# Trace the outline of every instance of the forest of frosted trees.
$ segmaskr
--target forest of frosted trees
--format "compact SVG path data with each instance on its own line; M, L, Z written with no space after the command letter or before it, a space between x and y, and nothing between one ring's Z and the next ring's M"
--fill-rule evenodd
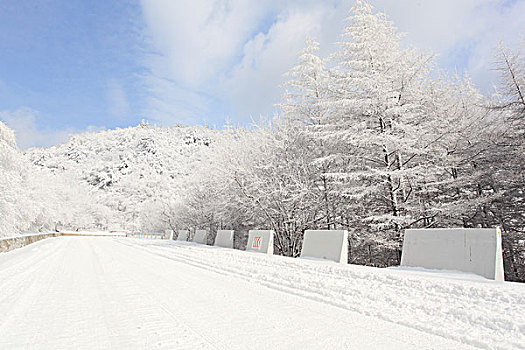
M525 132L525 54L518 48L495 47L494 69L499 70L501 82L490 96L482 95L466 76L451 75L438 67L433 56L401 45L402 36L384 14L376 13L365 1L356 1L335 52L328 57L318 57L319 44L308 38L295 67L287 73L279 108L282 113L271 120L248 128L226 127L222 130L165 128L147 125L103 133L77 136L65 144L46 150L29 150L24 156L16 148L12 132L0 122L0 193L0 236L30 230L54 229L58 221L63 227L107 229L112 225L135 231L161 231L167 229L209 229L212 233L221 228L236 229L237 246L242 246L248 229L275 229L275 250L278 255L299 256L304 229L345 229L349 231L349 263L377 266L399 265L404 230L408 228L441 227L502 227L506 280L525 281ZM112 158L100 158L112 149L110 141L117 139L120 146L133 144L133 148ZM77 158L80 149L85 149L84 158Z

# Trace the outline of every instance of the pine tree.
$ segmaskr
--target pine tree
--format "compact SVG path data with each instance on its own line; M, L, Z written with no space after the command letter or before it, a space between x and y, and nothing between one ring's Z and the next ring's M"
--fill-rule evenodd
M350 24L346 27L338 50L333 57L335 68L331 72L333 78L329 89L331 110L325 126L323 140L332 147L341 171L331 173L330 178L340 183L339 193L349 203L340 213L342 223L351 217L351 225L369 233L369 239L398 252L394 259L398 259L402 230L415 220L412 208L414 201L414 184L418 175L419 159L415 155L421 153L422 139L426 132L424 120L424 86L428 78L429 60L410 49L400 49L401 36L384 14L374 14L370 5L364 1L357 1L348 20Z
M493 142L495 146L486 165L493 169L491 181L491 187L500 194L493 202L489 212L493 215L494 222L503 228L503 243L506 279L521 281L525 280L525 229L525 116L525 57L524 46L511 50L500 45L497 50L495 69L499 71L501 78L501 82L496 95L496 99L492 104L491 109L496 115L496 120L501 126L500 131Z
M297 121L305 126L304 136L310 144L310 149L312 160L317 160L312 164L315 171L315 191L322 208L320 212L322 216L318 221L317 227L328 229L335 226L334 210L336 197L331 195L332 189L331 184L326 175L334 163L329 156L329 150L319 133L326 125L326 119L329 114L330 106L327 100L330 81L329 73L325 66L325 61L316 55L320 44L308 37L305 43L305 47L299 54L299 62L285 76L289 79L282 85L286 89L279 106L285 119Z
M307 125L317 125L322 124L326 116L327 112L324 102L328 80L328 73L325 67L324 61L315 54L319 49L319 43L308 37L305 43L305 47L299 54L299 63L284 75L289 79L282 85L285 89L285 93L282 97L282 101L278 106L281 108L283 115L289 118L301 121Z

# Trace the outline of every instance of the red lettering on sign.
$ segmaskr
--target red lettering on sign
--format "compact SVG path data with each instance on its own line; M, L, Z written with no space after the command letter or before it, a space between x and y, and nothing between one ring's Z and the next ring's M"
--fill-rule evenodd
M253 243L252 248L259 248L261 244L262 240L262 237L260 236L256 236L255 238L254 236L254 240Z

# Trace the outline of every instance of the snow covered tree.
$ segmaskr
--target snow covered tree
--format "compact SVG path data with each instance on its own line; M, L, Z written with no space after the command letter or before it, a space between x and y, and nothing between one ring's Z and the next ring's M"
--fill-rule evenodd
M304 122L307 125L317 125L322 124L327 114L327 108L325 102L328 80L328 71L326 70L324 61L315 54L319 49L319 43L308 37L306 40L305 47L299 54L299 63L284 75L289 79L282 85L285 89L285 93L282 97L282 102L278 105L281 109L284 116Z
M424 226L436 225L443 226L471 226L478 207L472 201L477 200L479 205L486 203L488 199L481 198L478 186L484 175L485 168L478 166L486 154L488 146L487 142L489 121L487 110L483 106L482 96L472 85L468 77L461 78L457 75L451 78L444 75L429 84L427 90L427 98L425 102L425 110L426 114L435 116L424 121L428 124L427 129L431 131L422 138L422 152L418 156L423 162L425 177L419 181L416 193L423 213L420 217Z
M0 122L0 224L0 237L14 235L18 234L24 227L27 223L22 204L26 198L24 189L26 181L26 170L24 165L22 156L16 148L16 144L14 132L7 127L4 123Z
M375 14L369 4L358 0L354 6L338 50L333 57L335 68L331 70L330 99L331 109L324 130L323 140L333 153L327 156L336 160L339 170L329 174L331 180L339 182L338 194L344 198L348 205L340 209L339 221L368 235L369 240L398 252L394 259L399 259L402 229L408 227L415 219L412 209L414 202L414 185L420 164L417 156L422 150L422 136L427 134L424 110L425 83L428 78L429 58L419 54L413 50L400 48L401 36L383 13Z
M486 164L493 169L491 181L491 188L500 195L493 201L490 211L494 223L500 225L503 230L503 244L505 259L506 279L525 281L525 164L525 59L524 46L511 50L500 45L497 50L495 69L500 72L501 83L496 92L495 101L492 102L491 109L496 115L495 120L501 125L500 130L493 142L493 151Z
M316 186L317 169L311 164L311 158L313 144L309 143L309 137L305 128L294 120L274 120L271 126L262 127L257 130L259 142L248 152L243 154L244 163L234 175L234 180L242 194L243 202L252 206L252 210L262 219L257 222L258 227L272 229L276 232L275 246L280 254L290 256L298 256L300 252L304 230L312 226L316 221L320 209L319 192Z
M94 225L100 228L111 227L136 231L163 230L169 228L168 222L160 221L161 215L152 215L153 209L166 209L165 204L171 204L184 190L184 179L193 175L192 169L200 160L198 153L209 146L216 131L198 127L155 127L144 122L140 126L99 132L74 135L68 142L45 149L31 149L26 152L31 162L40 167L45 168L60 177L66 175L82 185L89 185L91 195L97 203L103 204L107 209L97 208ZM152 217L160 219L155 222Z
M401 49L401 36L383 13L374 14L369 3L357 0L337 52L331 58L332 69L326 70L323 60L314 55L319 46L309 39L306 48L300 53L299 62L287 75L291 79L284 84L286 91L280 106L286 118L302 122L309 138L308 144L316 145L308 156L318 170L312 172L317 184L316 200L325 204L325 211L315 210L316 229L324 221L328 227L341 227L349 229L355 247L351 261L385 265L398 262L403 229L413 227L448 226L477 226L496 196L490 189L490 170L484 166L493 134L490 117L483 105L483 99L467 78L432 77L430 73L434 68L432 57L420 54L412 49Z
M329 71L326 69L324 60L318 57L316 53L319 49L319 44L308 37L304 48L299 54L299 63L285 75L288 79L283 85L285 92L282 97L282 101L279 105L284 117L304 124L305 128L304 137L308 139L306 142L309 146L311 160L317 160L313 165L316 170L314 174L316 188L320 195L318 199L322 203L323 211L319 214L324 216L319 222L324 224L323 228L330 228L335 226L334 209L337 198L331 195L332 189L331 184L327 176L333 163L331 158L327 157L330 150L319 135L326 122L331 106L328 100L330 79Z
M500 44L497 50L495 69L500 72L501 78L500 88L498 92L500 98L498 108L510 111L511 118L515 120L520 120L522 124L525 117L525 54L522 50L518 49L514 52Z

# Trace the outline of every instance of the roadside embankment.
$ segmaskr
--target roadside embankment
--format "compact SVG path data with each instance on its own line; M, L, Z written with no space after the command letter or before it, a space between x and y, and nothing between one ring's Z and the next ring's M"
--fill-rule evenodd
M121 232L101 232L79 231L80 232L72 231L65 231L63 232L49 232L39 233L25 234L17 236L10 237L0 238L0 253L10 251L15 249L20 248L43 239L51 237L66 236L102 236L106 237L113 236L119 237L126 236L126 234Z

